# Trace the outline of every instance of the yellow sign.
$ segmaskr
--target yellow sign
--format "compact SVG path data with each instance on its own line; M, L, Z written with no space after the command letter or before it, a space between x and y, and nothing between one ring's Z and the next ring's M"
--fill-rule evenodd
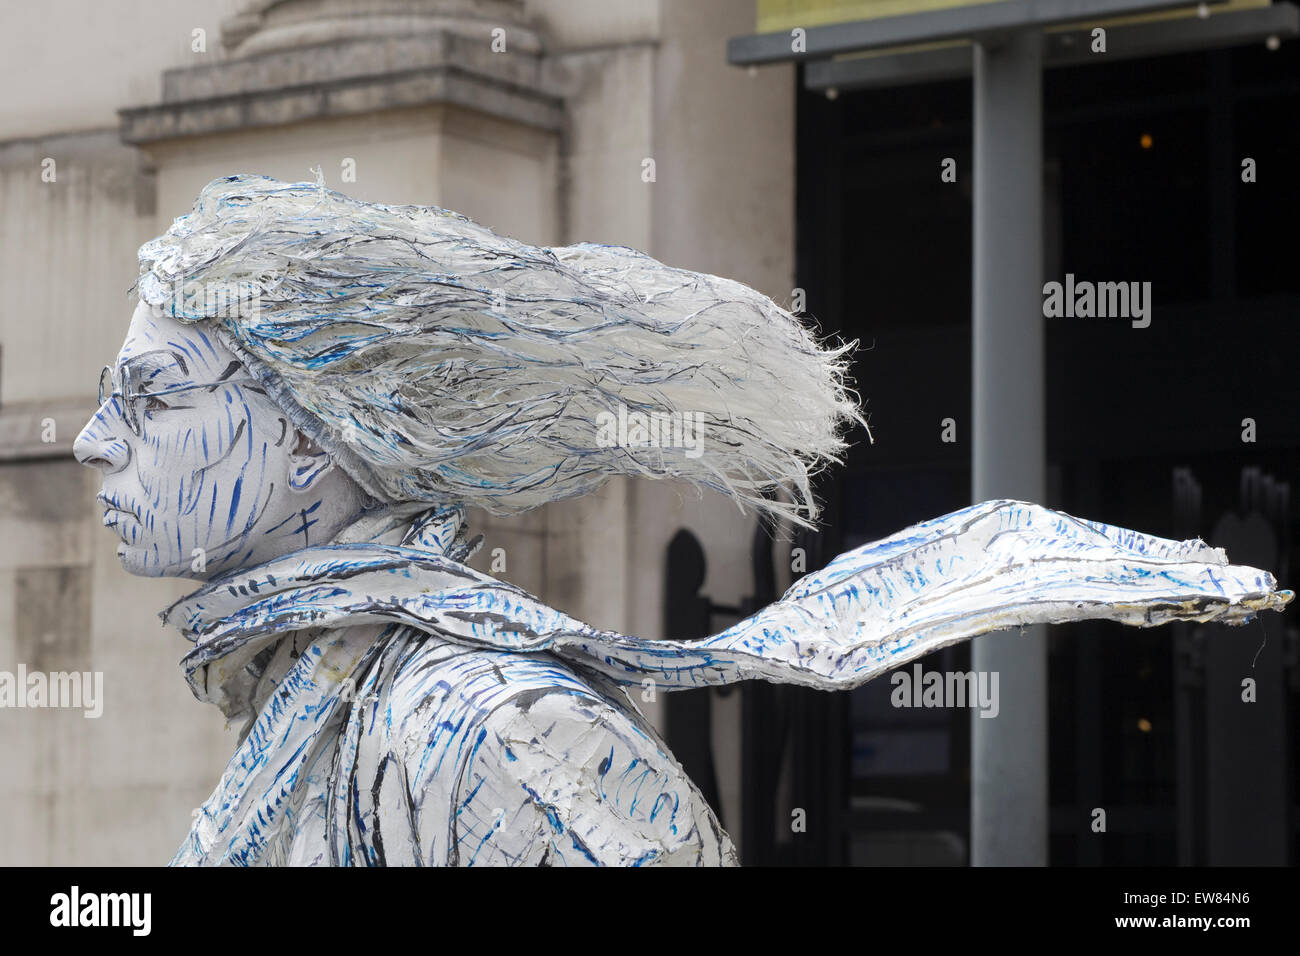
M873 19L988 3L990 0L757 0L757 33L784 32L797 27L807 28L836 23Z
M989 4L992 0L757 0L757 33L786 32L797 27L808 28L838 23L866 20L969 6ZM1108 26L1198 16L1198 3L1189 3L1187 7L1100 21L1095 25ZM1207 9L1211 16L1226 12L1268 6L1272 0L1228 0L1228 2L1208 4ZM1054 28L1054 30L1072 29L1076 25Z

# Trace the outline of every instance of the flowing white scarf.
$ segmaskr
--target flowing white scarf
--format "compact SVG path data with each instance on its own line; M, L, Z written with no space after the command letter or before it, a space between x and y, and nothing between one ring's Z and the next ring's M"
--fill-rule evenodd
M372 671L394 641L410 641L408 627L439 642L531 655L547 655L627 685L650 681L667 690L758 679L830 689L849 689L936 649L992 630L1097 618L1146 627L1177 620L1245 623L1261 610L1280 610L1292 597L1265 571L1228 564L1226 554L1199 541L1177 542L1085 520L1023 502L993 500L915 526L839 556L824 569L798 580L779 601L716 636L696 641L642 639L587 626L511 585L464 565L471 550L458 508L432 509L405 526L416 505L364 519L333 543L303 550L214 580L166 610L162 617L196 645L183 662L195 695L218 706L230 717L257 715L175 862L208 862L219 845L222 861L274 862L288 850L273 835L308 815L292 792L308 778L321 741L341 732L348 681L375 680Z
M312 547L212 582L166 610L163 617L197 645L185 662L197 695L208 700L221 693L206 670L266 638L306 628L401 622L459 644L525 653L548 652L631 685L650 677L662 688L675 689L759 679L831 689L848 689L939 647L994 630L1098 618L1144 627L1180 620L1244 623L1262 609L1281 609L1291 598L1266 571L1229 564L1223 551L1197 541L1177 542L1081 519L1023 502L993 501L963 509L845 553L824 568L797 581L779 601L716 636L697 641L647 640L589 627L503 581L470 568L443 550L462 531L456 510L426 513L402 544L340 543Z

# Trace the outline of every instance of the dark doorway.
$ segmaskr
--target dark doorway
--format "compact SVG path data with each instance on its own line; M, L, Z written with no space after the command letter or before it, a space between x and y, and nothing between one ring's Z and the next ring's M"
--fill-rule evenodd
M1296 538L1288 491L1300 474L1300 377L1291 369L1300 350L1300 276L1292 230L1300 221L1300 43L1048 71L1045 81L1045 281L1070 272L1084 280L1152 282L1152 323L1141 330L1122 320L1047 319L1048 506L1168 537L1205 537L1240 562L1265 561L1287 587ZM856 434L848 463L822 485L828 517L813 553L821 558L969 503L971 209L969 191L971 86L969 80L826 96L800 90L798 118L798 284L822 330L862 342L854 370L877 443ZM1293 609L1283 615L1218 634L1194 627L1135 630L1100 623L1057 628L1050 632L1051 863L1060 865L1286 863L1297 860L1297 644ZM967 863L970 712L934 714L889 708L886 682L841 695L765 686L746 697L746 863ZM927 669L967 669L968 646L922 661ZM790 807L813 803L807 832L790 835ZM941 162L956 159L958 182L941 181ZM1246 678L1270 700L1241 701ZM1089 826L1097 807L1107 809L1107 833ZM957 442L942 441L945 419L955 423ZM1255 182L1242 181L1245 159L1254 160Z

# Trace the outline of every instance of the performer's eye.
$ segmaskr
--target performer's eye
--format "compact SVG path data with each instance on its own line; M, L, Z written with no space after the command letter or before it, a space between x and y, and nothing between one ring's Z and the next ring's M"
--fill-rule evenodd
M167 410L171 407L159 397L145 394L138 398L140 412L151 412Z

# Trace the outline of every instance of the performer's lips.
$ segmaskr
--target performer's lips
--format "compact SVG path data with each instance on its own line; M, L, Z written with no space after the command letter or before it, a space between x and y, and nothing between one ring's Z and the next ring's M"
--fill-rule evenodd
M123 507L102 492L96 497L105 507L102 523L105 527L117 530L119 534L122 534L121 524L129 520L139 523L141 519L135 512Z
M103 525L108 528L114 529L125 539L124 529L120 526L124 523L134 521L138 523L139 519L132 513L116 509L110 509L105 512L103 519Z

